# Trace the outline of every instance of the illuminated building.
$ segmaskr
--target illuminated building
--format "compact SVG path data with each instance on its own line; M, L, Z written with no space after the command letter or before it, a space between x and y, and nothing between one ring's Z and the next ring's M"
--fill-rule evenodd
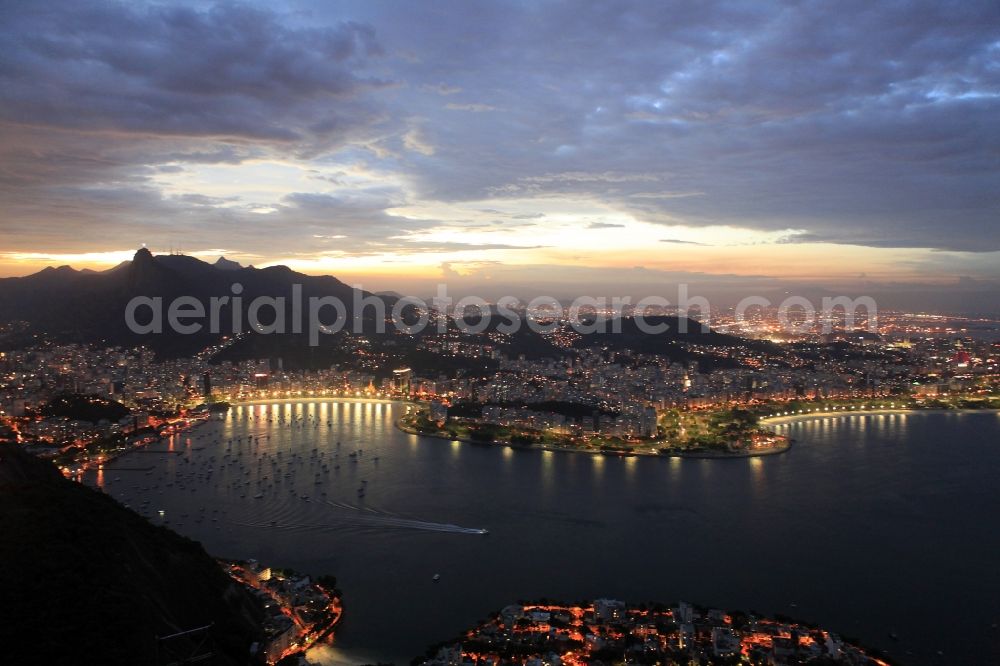
M394 391L405 394L409 394L411 389L411 384L412 372L410 368L406 367L393 370L393 387Z

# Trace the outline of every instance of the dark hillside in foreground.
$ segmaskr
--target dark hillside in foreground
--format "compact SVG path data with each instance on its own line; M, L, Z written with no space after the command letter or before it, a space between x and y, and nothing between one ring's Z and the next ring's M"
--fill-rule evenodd
M211 651L215 655L201 663L227 665L248 664L250 645L259 639L261 612L252 597L232 581L199 544L152 524L105 495L63 478L55 467L10 445L0 446L0 585L3 600L0 627L3 664L99 664L103 666L169 663L168 651L189 658L204 636L157 645L156 637L213 624L202 652Z

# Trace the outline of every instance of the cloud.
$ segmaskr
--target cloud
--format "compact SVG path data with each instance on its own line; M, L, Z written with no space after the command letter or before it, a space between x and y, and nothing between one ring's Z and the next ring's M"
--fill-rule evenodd
M698 242L676 239L660 239L660 243L680 244L700 246L704 246L707 244Z
M930 249L899 269L949 277L998 275L995 253L1000 250L1000 123L1000 49L996 35L1000 6L991 1L810 4L705 2L668 6L640 1L586 4L556 1L535 5L398 4L310 5L306 12L263 5L54 1L5 4L0 12L0 86L0 232L6 252L95 252L133 242L225 248L272 257L313 251L353 253L430 251L414 238L442 223L399 213L407 202L432 217L451 206L490 205L499 225L473 214L450 217L448 227L477 233L483 223L512 234L498 239L517 247L534 243L533 234L604 219L663 225L665 237L682 228L749 228L770 243L829 244L833 250L889 258L899 247ZM566 257L596 257L567 238ZM881 274L877 266L858 265L856 271Z
M542 245L520 245L497 243L480 243L446 242L427 241L422 239L410 239L402 238L406 251L432 252L478 250L476 251L495 250L527 250L540 249L546 247Z
M203 11L181 6L56 1L5 9L0 38L7 54L0 66L0 83L5 91L0 118L17 123L125 133L189 136L224 136L280 141L296 141L365 124L363 108L355 102L361 93L387 85L387 81L363 72L367 64L382 53L372 27L349 21L320 27L298 27L285 23L275 13L248 5L220 4Z
M424 84L421 89L430 91L440 95L447 96L462 92L462 88L455 86L450 86L444 83L439 83L435 84Z
M487 112L496 110L496 107L490 105L478 103L459 104L457 103L450 103L445 105L446 109L451 110L473 112Z
M403 137L403 143L405 148L409 150L425 156L429 156L434 155L435 151L434 147L430 144L425 135L423 130L419 127L412 127Z
M557 1L532 12L530 21L515 9L474 23L456 15L419 34L390 33L386 38L407 40L408 48L435 44L411 74L439 78L447 62L461 62L471 75L454 78L466 95L488 95L491 104L507 109L504 121L487 124L476 118L448 120L448 131L435 141L436 164L413 174L425 195L450 200L502 197L577 195L595 199L651 222L806 229L830 242L945 248L968 251L1000 249L995 183L1000 177L1000 126L991 120L1000 112L1000 83L995 29L1000 9L995 3L976 1L954 6L917 2L825 6L707 2L681 9L641 2L587 8ZM460 43L436 38L457 30L468 36Z
M602 229L619 228L623 228L627 225L622 224L601 222L590 222L587 227L589 229Z
M361 245L372 242L381 243L404 232L410 232L432 227L436 222L428 220L417 220L390 213L389 209L403 202L401 191L389 190L370 190L342 196L338 195L311 193L294 193L284 196L276 214L282 227L300 232L308 228L312 230L312 235L326 238L343 237L350 241L343 245Z

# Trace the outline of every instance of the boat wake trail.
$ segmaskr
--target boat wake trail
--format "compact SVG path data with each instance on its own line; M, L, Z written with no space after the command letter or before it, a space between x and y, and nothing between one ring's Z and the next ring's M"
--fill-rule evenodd
M397 528L460 534L487 534L486 529L465 527L452 524L418 520L402 517L388 512L365 506L357 506L341 502L326 501L326 504L349 513L343 517L352 522L360 522L364 524Z
M245 527L298 531L317 530L335 530L347 527L361 527L391 529L403 529L453 534L482 535L489 534L487 529L466 527L452 524L410 519L370 507L356 506L341 502L325 501L326 504L337 509L336 522L325 524L309 524L281 521L255 522L239 522L234 524Z

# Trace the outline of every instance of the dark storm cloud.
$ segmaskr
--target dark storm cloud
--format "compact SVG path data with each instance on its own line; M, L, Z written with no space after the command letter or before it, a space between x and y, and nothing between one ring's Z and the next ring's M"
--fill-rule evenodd
M307 155L362 139L384 117L368 93L386 87L387 81L364 71L382 53L372 27L348 20L315 25L293 25L276 12L244 4L222 4L198 10L169 4L48 2L44 3L4 3L0 9L0 40L5 54L0 61L0 195L5 215L0 221L6 251L99 249L148 241L166 246L232 247L234 229L241 228L241 242L249 252L271 248L288 251L305 240L292 229L275 228L277 221L305 227L318 223L292 199L272 215L256 215L229 200L195 193L172 197L160 191L151 177L184 172L186 165L238 165L248 160ZM371 227L373 219L350 218L362 229ZM384 228L381 233L391 235L400 229Z
M494 106L497 113L449 115L447 123L424 125L436 159L415 172L429 196L458 200L488 195L512 196L581 195L623 206L644 220L674 224L732 224L769 229L803 228L832 241L905 247L922 246L978 251L1000 249L1000 201L996 187L1000 174L1000 35L1000 6L994 2L692 3L573 3L534 4L525 8L487 6L481 20L472 21L456 7L441 8L421 32L379 26L386 40L413 48L426 43L425 58L399 65L408 79L425 77L460 89L449 101Z
M0 64L0 83L4 90L0 116L7 121L75 128L190 136L226 136L288 141L334 130L345 131L365 121L360 107L344 113L330 100L345 100L384 82L359 73L369 59L381 53L372 28L351 21L321 27L289 27L271 12L244 5L218 5L205 11L176 6L74 2L6 3L0 36L6 53Z
M169 226L209 247L229 247L234 236L250 251L279 253L314 236L352 252L416 241L393 241L436 224L392 214L392 208L415 200L461 202L492 198L504 226L544 215L504 205L503 198L558 198L596 203L653 223L803 230L787 240L969 251L1000 250L1000 6L995 1L790 3L772 2L313 3L290 0L278 8L262 2L188 6L182 3L5 2L0 9L0 201L5 209L0 228L20 248L154 236ZM241 164L272 158L337 167L345 149L352 159L407 183L408 192L331 193L351 179L316 173L317 192L290 193L263 216L215 198L179 197L158 191L155 179L200 164ZM939 271L969 259L943 252Z

